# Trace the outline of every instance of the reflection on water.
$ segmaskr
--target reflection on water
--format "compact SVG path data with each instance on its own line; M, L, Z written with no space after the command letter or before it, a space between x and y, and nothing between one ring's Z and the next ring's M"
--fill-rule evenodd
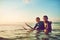
M36 40L36 34L35 36L36 31L30 33L26 32L29 30L20 29L21 27L22 26L18 27L17 27L14 29L15 25L14 27L9 27L13 29L13 30L8 30L9 28L8 26L7 30L0 30L0 36L0 40ZM58 27L60 28L60 26L59 26L60 24L59 25L57 24L53 24L53 28L54 28L56 29L53 29L53 30L49 38L51 40L60 40L60 29L59 29L56 27ZM42 33L41 32L39 38L40 38L45 35ZM2 28L0 25L0 29Z

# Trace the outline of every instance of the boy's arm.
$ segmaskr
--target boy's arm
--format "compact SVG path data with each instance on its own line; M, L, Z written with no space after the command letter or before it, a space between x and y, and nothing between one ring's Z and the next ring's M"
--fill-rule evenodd
M35 30L37 26L37 25L36 23L33 29Z
M45 29L50 29L50 33L52 30L52 24L51 26L52 22L50 20L49 24L50 24L48 28L44 29L45 34L49 33L47 32L49 31Z
M36 30L37 24L35 24L34 28L29 31L33 31Z
M33 29L31 26L26 23L25 22L26 25L32 29Z
M29 26L26 22L25 24L33 30L35 30L37 26L37 25L36 23L33 29L30 25Z

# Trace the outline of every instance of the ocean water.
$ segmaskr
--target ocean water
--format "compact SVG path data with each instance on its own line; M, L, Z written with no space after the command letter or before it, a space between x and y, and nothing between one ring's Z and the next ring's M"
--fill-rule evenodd
M18 25L14 24L16 25L0 25L0 40L37 40L36 34L36 30L32 32L29 33L28 30L29 32L30 28L23 24L24 25ZM51 34L50 32L50 36L49 39L52 40L60 40L60 22L55 22L53 24L52 22L52 27L53 29ZM34 26L34 23L30 23L29 25ZM40 40L41 38L40 37L42 36L39 36ZM42 33L39 34L42 35ZM24 27L25 27L25 28L24 29ZM43 33L43 35L44 35L44 34Z

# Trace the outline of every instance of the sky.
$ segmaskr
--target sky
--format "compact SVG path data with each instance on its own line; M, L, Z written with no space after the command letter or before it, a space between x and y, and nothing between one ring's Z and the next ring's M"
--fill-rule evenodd
M3 22L3 24L7 23L11 23L24 22L34 22L36 17L40 17L41 19L42 20L43 20L43 16L46 15L48 16L50 21L56 21L60 22L60 0L0 0L0 24L2 24Z

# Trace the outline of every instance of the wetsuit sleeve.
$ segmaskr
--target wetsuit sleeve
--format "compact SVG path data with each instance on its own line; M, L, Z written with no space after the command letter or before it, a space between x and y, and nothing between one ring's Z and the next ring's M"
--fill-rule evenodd
M37 26L37 24L35 24L34 29L35 30Z

